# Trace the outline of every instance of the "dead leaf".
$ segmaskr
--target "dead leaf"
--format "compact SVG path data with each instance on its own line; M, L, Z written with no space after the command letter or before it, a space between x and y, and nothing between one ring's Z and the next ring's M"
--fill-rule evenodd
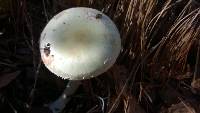
M163 113L197 113L193 107L188 103L183 102L179 102L181 103L175 104L173 105L166 110L166 109L160 112Z
M7 85L19 75L20 71L17 71L9 73L5 73L1 75L0 76L0 88L5 87Z

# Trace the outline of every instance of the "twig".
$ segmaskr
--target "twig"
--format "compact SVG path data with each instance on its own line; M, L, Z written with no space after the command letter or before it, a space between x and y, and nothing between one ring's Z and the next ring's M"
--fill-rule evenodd
M199 57L200 51L200 40L198 40L198 47L196 61L195 68L193 80L194 82L196 80L198 72L198 70L199 66L198 68L199 63L199 59L200 55Z
M99 106L97 105L96 105L93 107L88 111L86 112L89 113L93 113L93 109L94 110Z
M7 101L9 105L13 111L14 113L18 113L18 112L12 104L7 100Z
M45 2L46 1L42 0L44 12L46 19L47 23L49 21L46 8Z
M31 99L29 105L30 106L28 110L28 113L31 111L32 105L34 98L34 94L35 92L38 79L39 72L41 64L41 59L40 61L37 68L36 67L35 74L35 78L34 85L31 91L30 96Z

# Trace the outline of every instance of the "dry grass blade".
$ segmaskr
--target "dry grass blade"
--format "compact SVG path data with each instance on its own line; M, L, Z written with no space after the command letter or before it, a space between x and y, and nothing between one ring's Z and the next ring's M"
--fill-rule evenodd
M170 63L175 65L182 65L179 71L184 71L188 56L189 51L193 48L190 48L194 45L194 41L199 38L199 33L200 35L198 20L199 22L200 9L198 8L197 8L184 16L180 16L179 17L178 21L173 25L168 34L167 34L165 39L166 39L160 47L154 57L154 59L159 59L161 65L169 65ZM161 53L161 50L166 52L165 53L164 55L162 51ZM180 17L181 17L183 18L180 19ZM187 4L186 7L188 7ZM186 8L183 9L186 10ZM177 66L173 66L176 67L178 67ZM167 62L168 64L165 63ZM178 63L175 63L176 62ZM181 66L178 66L179 67Z

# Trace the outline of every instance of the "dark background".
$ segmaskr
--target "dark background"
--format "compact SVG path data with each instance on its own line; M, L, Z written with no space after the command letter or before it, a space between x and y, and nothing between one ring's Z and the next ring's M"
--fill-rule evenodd
M50 113L46 105L58 98L64 89L68 81L60 78L56 76L47 70L41 61L39 50L39 40L41 31L50 19L59 12L65 9L78 6L95 8L107 14L116 24L120 32L123 46L120 54L115 65L109 70L100 76L89 80L84 80L75 94L71 96L72 98L62 113L180 113L189 113L200 113L200 78L200 0L105 0L14 0L0 0L0 113ZM102 111L102 105L98 97L103 98L105 105Z

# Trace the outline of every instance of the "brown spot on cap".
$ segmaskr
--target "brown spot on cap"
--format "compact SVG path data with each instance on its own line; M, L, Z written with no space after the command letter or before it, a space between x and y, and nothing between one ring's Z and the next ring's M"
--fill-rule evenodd
M96 19L98 19L102 18L102 13L101 15L100 13L96 15Z

